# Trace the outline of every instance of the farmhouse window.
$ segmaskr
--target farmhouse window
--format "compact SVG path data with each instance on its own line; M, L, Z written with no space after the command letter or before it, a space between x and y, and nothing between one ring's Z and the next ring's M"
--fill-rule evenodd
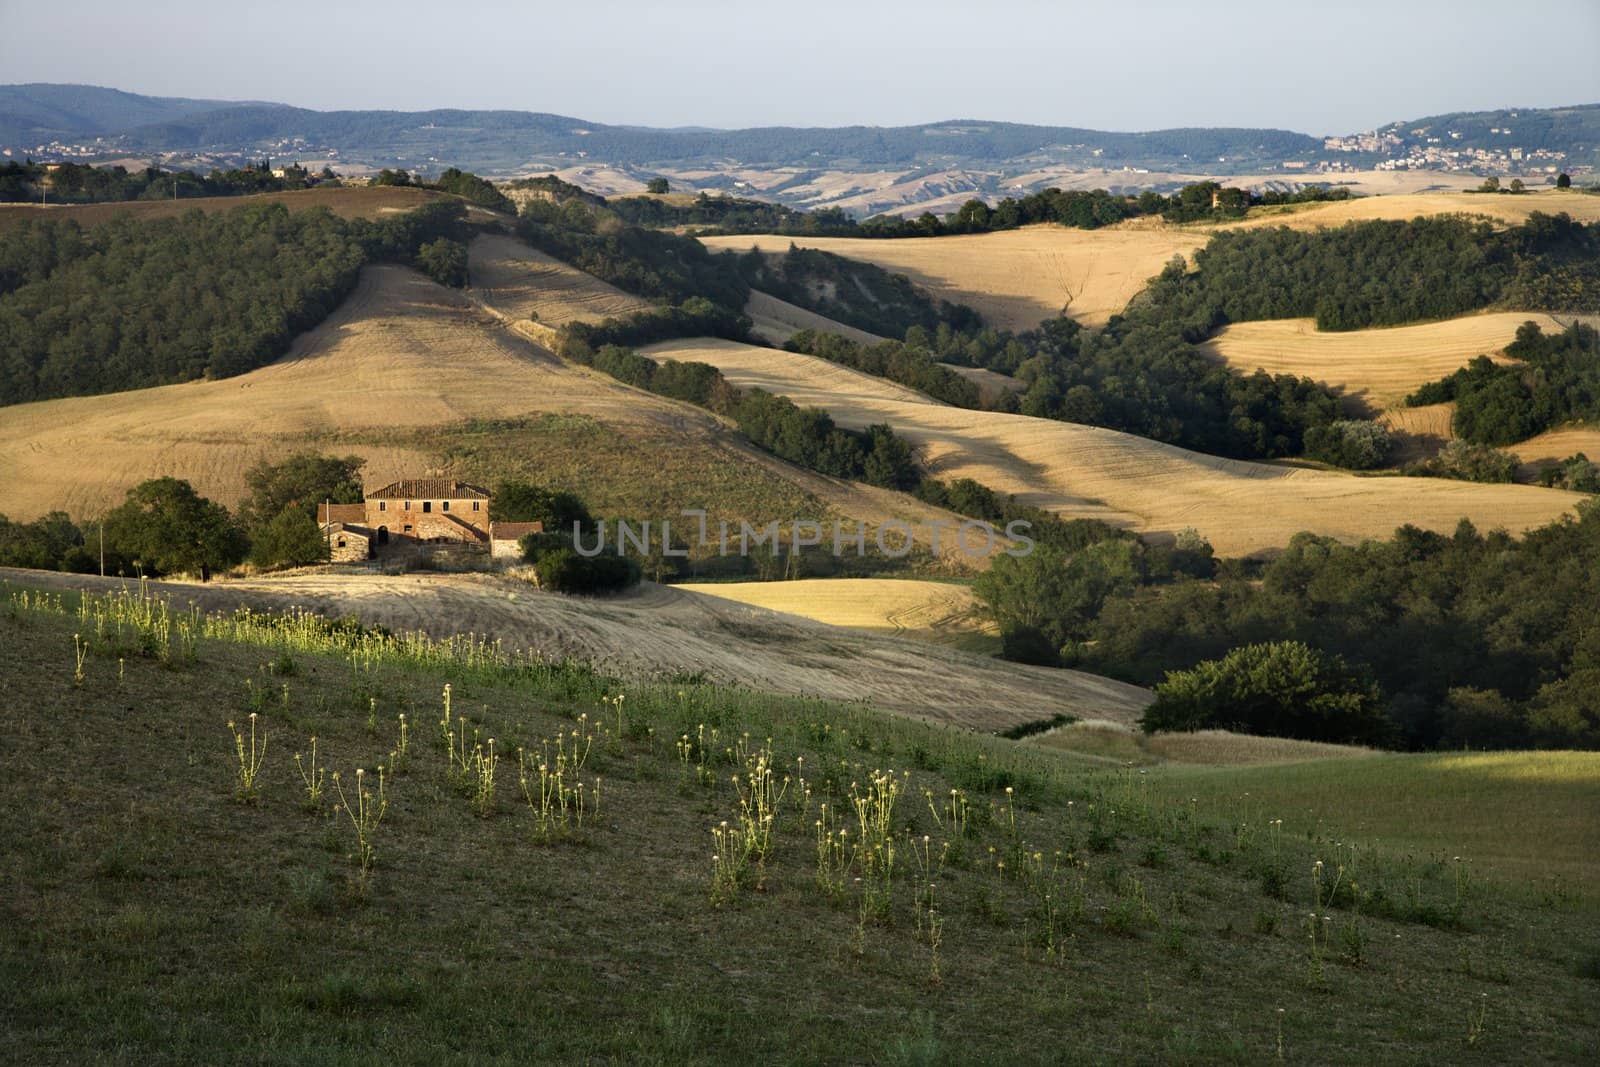
M405 532L411 532L413 528L411 524L405 524L403 528Z
M379 501L379 511L386 511L386 501Z
M480 501L472 501L472 510L476 512L480 510Z
M346 547L346 539L340 539L337 543L337 547L342 548Z
M408 499L403 502L403 510L410 510L411 503Z
M448 500L442 502L442 510L446 512L450 511L450 503Z
M422 501L422 511L425 513L431 513L431 501Z

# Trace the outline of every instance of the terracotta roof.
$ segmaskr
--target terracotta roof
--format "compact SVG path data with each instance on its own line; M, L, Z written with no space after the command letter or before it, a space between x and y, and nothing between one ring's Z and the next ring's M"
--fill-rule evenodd
M375 535L373 531L365 527L338 521L328 524L324 522L322 529L325 536L344 533L353 536L371 540Z
M490 534L491 540L519 540L528 534L543 532L543 523L538 521L532 522L497 522L490 522Z
M328 505L320 502L317 506L317 522L326 523L331 520L336 523L361 523L365 521L365 505L361 503Z
M368 499L382 498L393 499L488 499L490 495L486 489L451 479L435 478L399 480L365 494Z

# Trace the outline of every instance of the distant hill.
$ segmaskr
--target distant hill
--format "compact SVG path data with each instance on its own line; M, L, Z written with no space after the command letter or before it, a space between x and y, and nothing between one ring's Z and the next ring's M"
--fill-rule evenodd
M0 86L0 147L52 158L51 143L88 144L87 149L53 155L98 159L171 153L200 167L260 157L318 159L429 172L453 165L491 176L615 168L625 180L603 191L625 191L655 175L697 170L696 187L762 194L791 205L813 207L838 202L858 215L927 202L1007 195L1022 184L1059 183L1061 173L1116 172L1133 191L1161 180L1130 178L1140 172L1222 176L1283 172L1285 182L1383 165L1491 173L1547 173L1544 167L1572 168L1576 178L1600 165L1600 105L1447 114L1394 123L1353 136L1326 138L1281 129L1193 128L1124 132L975 120L952 120L911 126L763 127L733 130L613 126L564 115L510 110L320 111L273 103L156 98L76 84ZM827 176L896 170L895 187L856 203L863 189ZM751 182L751 172L781 170L781 180Z
M185 116L232 106L226 101L180 98L150 97L97 86L35 83L0 86L0 144L12 145L35 144L122 132L131 128L178 119Z

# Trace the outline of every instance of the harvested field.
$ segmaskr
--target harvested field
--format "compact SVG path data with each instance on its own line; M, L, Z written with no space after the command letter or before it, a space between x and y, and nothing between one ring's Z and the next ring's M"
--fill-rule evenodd
M260 203L280 203L295 211L321 206L344 218L374 218L410 210L443 194L417 188L389 186L354 186L337 188L321 187L311 189L241 196L70 205L0 204L0 231L30 219L70 219L88 228L123 215L146 219L173 217L197 209L208 213L231 210Z
M1527 312L1494 312L1411 326L1336 332L1318 332L1312 319L1270 320L1229 325L1202 348L1236 371L1247 374L1261 368L1273 374L1301 375L1346 391L1384 409L1395 407L1420 386L1452 373L1480 354L1499 355L1525 321L1535 321L1547 332L1559 332L1572 318L1600 321L1596 318Z
M658 678L703 671L707 679L774 692L856 701L908 716L985 731L997 731L1061 713L1132 723L1151 699L1145 689L1086 673L1006 663L931 644L847 630L718 598L647 584L634 593L614 598L577 598L544 593L517 579L479 575L381 575L317 572L243 581L152 584L155 590L209 610L229 610L241 604L277 609L296 606L337 617L348 614L397 630L422 630L435 637L469 632L553 658L575 657L630 678ZM116 580L0 569L9 580L35 587L108 589Z
M368 267L352 297L323 324L299 338L285 358L243 376L99 396L0 407L0 484L6 487L5 515L21 521L58 508L80 517L97 515L143 479L168 475L189 480L199 492L232 506L245 495L244 473L259 462L305 448L364 456L369 482L431 473L494 481L512 474L560 484L624 514L645 517L704 507L716 517L762 520L801 514L862 520L872 528L893 517L921 523L953 517L903 494L826 477L796 468L752 447L713 414L627 387L596 371L565 363L527 338L532 331L506 328L510 319L401 267Z
M608 317L619 317L653 309L655 305L624 292L580 270L509 237L483 234L473 241L469 250L469 273L474 295L490 308L516 322L527 322L535 312L541 325L554 328L573 321L595 322Z
M1385 410L1375 421L1389 429L1395 440L1395 451L1390 460L1396 467L1432 456L1447 442L1453 438L1452 420L1455 405L1453 401L1411 408L1395 407Z
M992 326L1016 330L1030 329L1064 311L1086 325L1098 327L1123 308L1175 256L1188 257L1210 237L1201 230L1165 226L1113 227L1090 231L1039 225L995 233L934 238L878 239L753 236L702 237L702 242L712 249L742 251L755 247L767 253L784 253L791 243L869 262L901 274L940 298L975 307Z
M1600 462L1600 427L1588 426L1572 426L1549 431L1509 447L1507 451L1513 452L1524 465L1523 474L1530 477L1536 474L1538 469L1581 453L1593 462Z
M1374 477L1215 458L1111 430L1015 415L965 410L938 404L909 389L814 358L723 341L697 340L656 345L644 351L658 359L700 360L718 367L735 385L759 387L829 411L840 424L854 429L885 422L918 447L930 470L942 478L968 477L1069 518L1095 518L1147 534L1172 535L1191 525L1208 538L1222 556L1241 556L1282 547L1294 533L1305 529L1346 540L1386 536L1405 522L1440 531L1452 530L1463 515L1486 528L1500 525L1515 532L1555 520L1582 499L1579 495L1530 487Z
M997 633L995 625L982 617L982 605L966 585L911 579L834 578L765 582L678 584L677 589L789 614L830 625L880 632L941 644L975 648Z
M942 365L977 385L985 403L993 403L1005 394L1022 392L1026 390L1025 384L1013 377L983 368L965 366L947 363Z
M1256 208L1242 221L1224 224L1222 228L1284 225L1296 229L1311 229L1372 220L1406 220L1421 216L1460 214L1484 216L1501 223L1522 224L1535 212L1550 214L1566 213L1578 220L1589 222L1600 221L1600 197L1569 190L1546 189L1515 195L1440 191L1364 197L1348 201L1323 202Z
M874 344L883 340L880 336L844 324L753 289L743 311L755 322L755 333L772 343L781 345L796 333L806 329L839 335L862 344Z

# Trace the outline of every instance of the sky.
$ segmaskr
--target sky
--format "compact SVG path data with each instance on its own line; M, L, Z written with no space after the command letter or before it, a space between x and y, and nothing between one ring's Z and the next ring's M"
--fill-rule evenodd
M975 118L1119 130L1190 126L1266 126L1317 134L1346 133L1439 112L1600 102L1600 0L1348 0L1337 5L1197 0L971 2L967 0L789 0L543 2L364 0L253 4L79 0L67 5L0 0L0 82L83 82L154 95L278 101L316 109L500 108L559 113L599 122L658 126L897 125L952 118Z

